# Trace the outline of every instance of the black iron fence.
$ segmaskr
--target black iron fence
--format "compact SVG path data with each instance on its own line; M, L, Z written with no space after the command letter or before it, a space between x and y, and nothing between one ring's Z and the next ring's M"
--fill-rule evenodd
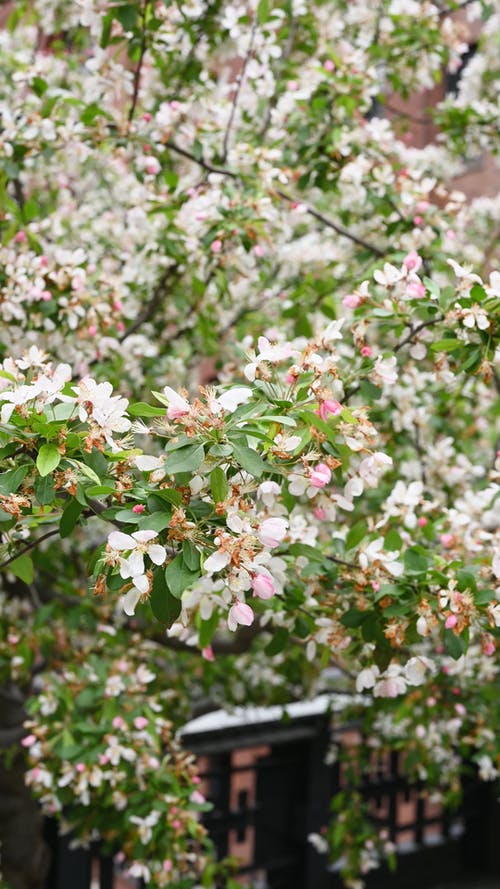
M342 766L337 762L328 766L324 758L331 741L330 719L322 712L293 717L291 721L261 718L234 720L217 728L216 719L208 730L202 723L186 732L185 742L199 757L204 792L214 806L205 821L220 856L232 855L240 860L240 879L251 889L341 889L339 877L307 839L311 833L317 833L329 818L329 803L332 795L346 784ZM367 874L367 889L433 889L439 882L456 881L470 873L496 876L500 887L500 807L492 785L471 780L466 784L463 809L452 816L423 795L421 787L409 786L401 772L398 753L375 757L358 788L369 802L372 817L400 850L398 871L393 875L384 868ZM67 839L57 837L54 825L48 825L48 840L53 852L52 867L45 889L124 889L137 883L124 881L110 858L99 858L97 851L71 850ZM343 727L336 732L336 744L353 743L354 730Z

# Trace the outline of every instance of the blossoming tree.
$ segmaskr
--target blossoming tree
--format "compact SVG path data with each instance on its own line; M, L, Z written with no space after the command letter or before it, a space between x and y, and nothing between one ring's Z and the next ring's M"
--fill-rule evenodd
M464 150L498 151L498 2L236 0L19 0L6 10L0 77L0 400L1 668L3 747L23 737L27 784L44 808L85 839L99 834L109 849L122 850L132 874L155 886L231 885L231 877L215 861L199 815L206 807L192 755L182 747L177 731L193 712L242 702L281 703L323 691L332 666L357 705L369 746L402 748L409 776L449 803L459 795L461 770L474 764L485 781L498 777L499 729L497 641L500 627L497 420L500 275L497 271L500 198L479 197L468 204L450 179L462 169ZM387 97L429 88L448 71L457 72L476 23L482 23L478 47L456 90L432 111L441 128L436 144L416 150L405 136L406 116L385 116ZM334 828L325 834L331 858L342 858L346 886L360 887L359 874L391 849L366 826L356 796L335 801ZM23 858L4 821L2 866L8 886L35 887L35 840ZM24 731L13 716L26 695L29 717Z

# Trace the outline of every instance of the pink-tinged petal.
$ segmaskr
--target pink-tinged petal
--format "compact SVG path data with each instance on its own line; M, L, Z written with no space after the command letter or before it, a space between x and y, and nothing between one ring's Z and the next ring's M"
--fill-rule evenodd
M137 588L133 587L122 599L122 606L125 613L129 616L133 616L135 613L135 609L140 599L142 594Z
M108 537L108 543L111 548L115 550L127 550L134 549L136 543L133 537L120 531L112 531Z
M147 553L151 560L155 565L162 565L166 561L167 555L165 548L162 546L157 544L153 544L148 548Z
M153 530L141 530L136 532L131 535L137 543L143 544L148 542L158 536L158 532Z
M251 584L254 595L262 599L270 599L276 592L272 577L264 574L256 574L252 579Z
M311 486L319 489L325 487L331 479L332 474L330 469L325 463L319 463L312 471L309 479Z
M254 620L254 613L251 607L244 603L238 600L230 607L228 618L228 625L230 629L236 628L235 625L250 626Z
M288 527L288 521L279 517L271 517L262 522L257 532L258 538L262 545L271 548L278 546L286 535Z

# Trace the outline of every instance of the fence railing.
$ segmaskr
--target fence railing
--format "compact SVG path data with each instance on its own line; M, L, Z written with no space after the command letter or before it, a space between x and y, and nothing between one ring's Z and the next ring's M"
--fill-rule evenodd
M204 793L214 806L204 819L220 856L233 855L240 861L239 879L253 889L338 889L340 878L308 841L308 834L318 832L329 819L329 803L332 795L346 784L341 764L326 765L325 755L331 740L331 724L322 698L316 706L296 707L293 718L283 722L279 708L243 711L239 717L220 714L195 721L185 731L184 743L198 755ZM394 875L383 869L367 874L367 889L431 889L442 880L454 880L469 872L497 874L500 882L500 809L492 786L471 780L466 786L463 810L452 816L423 795L421 787L408 785L401 772L399 755L395 752L374 759L358 788L369 802L371 815L400 849L398 872ZM127 889L139 884L120 875L111 858L100 858L97 850L70 850L68 838L58 838L54 824L49 824L47 838L53 852L52 867L45 889ZM336 731L335 742L340 745L353 743L355 730L343 726Z

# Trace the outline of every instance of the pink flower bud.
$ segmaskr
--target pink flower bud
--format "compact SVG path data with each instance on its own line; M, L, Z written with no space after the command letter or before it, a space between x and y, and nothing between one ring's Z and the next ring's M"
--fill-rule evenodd
M326 511L321 507L316 507L313 511L313 515L317 520L322 521L326 519Z
M210 248L212 252L217 254L221 252L222 246L222 241L219 239L217 239L212 242Z
M262 522L257 532L258 539L262 545L271 548L278 546L281 541L285 538L288 527L288 522L284 519L280 517L271 517Z
M424 285L421 281L417 280L415 281L410 281L406 288L406 293L410 298L419 299L424 298L426 294L426 289Z
M287 85L289 90L294 91L298 89L298 84L296 81L292 80L290 82L289 80Z
M134 726L139 730L141 730L145 728L148 724L148 719L142 716L141 716L134 718Z
M423 220L423 219L420 215L416 215L413 220L415 226L419 226L422 224Z
M176 819L172 821L172 826L175 830L179 830L181 827L182 826L180 821L177 819Z
M85 770L85 766L84 764L80 762L81 763L77 763L76 767L76 771L79 773L83 773Z
M171 871L173 866L171 860L166 858L163 862L163 869L166 873Z
M123 309L123 304L120 299L115 299L112 304L113 309L116 311L122 311Z
M15 243L24 243L28 241L27 236L25 232L23 231L18 231L15 236L14 239Z
M251 580L251 584L254 595L262 599L270 599L276 592L272 578L263 574L255 574Z
M456 233L452 230L451 229L446 232L446 237L451 240L455 240L456 238Z
M346 294L342 300L342 304L346 307L353 309L357 308L361 303L361 298L355 294Z
M108 757L104 754L100 754L98 760L99 764L102 765L106 765L109 761Z
M149 123L151 120L151 114L148 112L144 112L142 116L142 119L147 123Z
M21 741L21 745L26 748L28 748L32 746L32 745L36 743L36 736L32 734L30 734L22 739Z
M431 206L429 202L425 200L423 200L418 202L416 206L417 212L421 213L426 212L429 208Z
M414 250L411 250L406 256L403 261L404 266L406 267L408 271L416 271L420 268L422 264L422 260L418 253Z
M455 538L453 534L449 533L444 534L440 535L439 540L442 546L447 549L451 548L455 542Z
M194 790L191 794L190 797L190 801L196 804L202 804L206 802L205 798L202 793L198 790Z
M229 624L235 626L237 625L248 626L252 625L254 618L254 612L250 606L238 600L236 600L229 610L228 618Z
M9 634L7 638L10 645L16 645L19 641L20 637L14 634Z
M145 505L143 504L135 504L132 508L132 512L136 514L141 514L143 513L145 509Z
M380 583L377 581L372 581L372 587L375 592L378 592L380 588Z
M494 654L495 652L495 643L492 641L488 641L483 644L483 648L482 649L485 656L490 656Z
M125 727L125 723L122 717L120 716L115 716L112 721L112 727L116 729L121 729L121 728Z
M335 69L335 65L333 61L334 60L328 59L324 62L324 68L326 71L331 72Z
M371 357L373 353L371 347L367 345L366 345L361 348L360 353L362 357Z
M466 714L466 710L465 706L461 703L457 703L454 708L456 713L460 716L465 716Z
M170 105L171 109L175 111L179 111L181 108L181 103L177 100L171 100Z
M210 662L214 662L215 660L215 656L211 645L210 645L203 648L201 653L203 658L207 661Z
M417 522L420 527L425 527L428 523L428 521L426 517L422 516L418 518Z
M456 615L452 614L446 618L445 624L445 628L448 629L452 629L456 626L458 621Z
M258 257L263 257L265 253L265 251L262 245L258 244L254 246L253 250L254 254Z
M95 336L97 333L97 327L94 325L89 325L88 330L89 335L91 336Z
M325 463L320 463L311 472L309 479L311 485L316 488L323 488L330 482L332 473L329 467Z
M317 412L321 419L327 420L329 414L336 416L340 414L343 408L340 402L331 399L327 399L319 404L319 408Z

